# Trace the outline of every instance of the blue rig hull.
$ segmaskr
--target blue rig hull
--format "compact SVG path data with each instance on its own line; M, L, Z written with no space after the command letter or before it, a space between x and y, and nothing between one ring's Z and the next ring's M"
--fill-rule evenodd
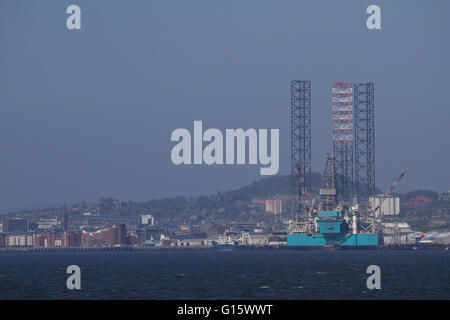
M354 248L359 247L364 248L371 247L375 247L379 245L379 236L375 233L348 233L348 226L344 220L342 211L338 210L333 211L319 211L317 214L317 224L320 230L318 233L293 233L287 235L287 245L291 247L320 248L320 247L325 248L330 247L337 248Z
M352 247L375 247L379 245L379 239L378 234L374 233L361 233L357 234L345 233L325 234L319 233L315 234L297 233L292 234L287 234L287 245L293 247L307 247L324 248L325 246Z

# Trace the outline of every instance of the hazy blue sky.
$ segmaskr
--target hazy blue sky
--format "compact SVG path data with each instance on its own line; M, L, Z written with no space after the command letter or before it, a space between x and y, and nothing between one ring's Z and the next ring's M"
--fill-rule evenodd
M449 149L450 89L450 1L342 1L209 0L149 1L145 0L45 1L0 0L0 212L36 206L51 205L110 196L126 200L145 200L157 197L204 194L239 187L259 178L259 166L174 166L170 159L170 134L174 129L183 127L192 130L193 120L203 120L204 128L280 128L280 174L289 173L290 79L312 79L313 171L322 171L324 154L331 149L331 85L334 81L375 83L376 122L376 185L384 189L405 169L410 171L397 189L403 191L425 187L439 191L450 189ZM379 4L382 11L382 31L371 31L366 28L366 9L369 4ZM66 30L66 7L76 3L82 8L82 31Z

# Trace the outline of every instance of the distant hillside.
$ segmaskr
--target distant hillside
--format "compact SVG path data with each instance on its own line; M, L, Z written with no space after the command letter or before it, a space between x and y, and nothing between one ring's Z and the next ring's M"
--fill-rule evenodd
M401 200L400 217L408 222L413 228L418 229L424 232L432 230L450 230L450 201L449 197L430 190L418 190L399 195Z
M252 201L253 198L269 198L278 195L285 195L291 193L291 175L276 175L259 180L238 189L194 197L187 197L179 196L170 198L156 199L141 203L130 202L122 203L121 208L117 209L114 205L114 199L103 199L101 205L101 212L105 214L119 215L123 216L125 214L129 215L140 214L144 212L150 212L159 218L185 218L191 216L198 215L205 217L223 219L233 219L237 218L246 219L251 215L264 214L264 207L256 208ZM312 172L311 177L312 193L317 195L321 184L321 174Z
M439 193L436 192L431 190L417 190L409 192L402 194L400 194L400 198L402 202L406 202L417 197L425 197L429 198L433 200L437 200L439 197Z
M238 200L249 200L255 197L269 197L273 196L277 194L289 194L291 191L291 175L278 175L265 178L258 181L253 181L253 183L249 185L243 187L232 191L225 192L226 195ZM321 174L317 173L311 173L311 181L313 192L317 192L321 185Z
M169 198L154 199L143 202L125 201L109 198L104 198L94 202L83 202L75 204L71 206L71 212L75 213L91 212L103 215L108 215L132 218L141 214L150 212L160 217L175 217L195 214L200 212L206 216L220 211L223 218L229 215L234 215L238 212L247 212L243 207L242 202L249 202L254 198L267 198L282 194L291 194L291 175L275 175L255 181L248 185L234 190L218 192L214 194L191 197L178 196ZM23 214L49 217L54 216L56 212L61 212L62 208L47 208L43 209L29 210L10 215ZM313 172L311 175L311 188L313 194L317 194L321 185L321 174Z
M139 215L151 213L158 221L170 224L184 223L186 220L195 223L205 220L211 222L218 220L228 219L244 221L253 219L260 215L264 215L264 205L252 203L252 198L269 198L276 195L291 194L291 175L276 175L259 180L238 189L194 197L179 196L170 198L156 199L143 202L125 201L109 198L91 202L83 202L72 205L68 210L70 215L74 217L80 216L84 213L89 212L106 219L129 219L136 222ZM401 199L401 210L399 218L409 223L414 227L424 230L429 229L444 229L449 227L450 213L450 201L441 199L438 193L428 190L418 190L399 195ZM62 207L30 210L9 214L11 216L26 217L33 220L43 217L51 218L62 214ZM313 194L317 194L321 184L321 174L312 172L311 178ZM289 212L289 208L284 207L285 212ZM377 193L381 192L377 188Z
M278 194L289 194L291 189L291 179L289 175L278 175L261 179L241 188L234 190L222 192L218 192L214 194L187 198L180 196L172 198L158 199L151 200L137 205L141 210L152 212L157 216L174 218L197 214L207 217L218 216L222 219L229 218L235 218L250 212L254 209L242 205L242 201L250 204L252 198L266 198L274 196ZM317 191L320 186L321 176L317 173L311 174L313 190Z
M180 223L188 220L193 223L197 222L203 219L213 222L218 220L229 219L245 221L264 213L264 207L255 207L251 200L255 198L268 198L280 194L291 194L291 175L278 175L261 179L238 189L213 194L187 198L182 196L162 199L156 199L145 202L121 202L119 209L115 204L119 201L111 199L102 199L99 204L100 212L106 215L135 217L140 214L151 213L160 221L168 221L172 223ZM450 210L450 201L439 199L439 194L429 190L419 190L399 195L401 199L401 212L398 218L409 223L415 228L425 230L449 228ZM311 173L312 193L317 194L321 184L321 175L317 173ZM378 188L376 193L382 193ZM289 212L289 208L285 208L286 212Z

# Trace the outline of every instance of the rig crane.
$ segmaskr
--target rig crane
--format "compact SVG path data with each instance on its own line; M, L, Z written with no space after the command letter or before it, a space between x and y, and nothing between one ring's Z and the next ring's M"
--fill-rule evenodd
M404 170L400 175L392 184L389 188L385 195L383 197L379 205L374 209L374 213L378 212L377 211L382 205L386 199L391 194L402 178L403 178L405 174L406 176L407 170Z
M374 221L376 220L378 226L380 223L380 215L377 215L377 211L381 208L386 199L390 196L396 187L402 179L406 174L408 170L404 170L399 176L391 185L383 196L380 202L377 207L373 210L373 217ZM372 228L376 228L375 223L372 226Z

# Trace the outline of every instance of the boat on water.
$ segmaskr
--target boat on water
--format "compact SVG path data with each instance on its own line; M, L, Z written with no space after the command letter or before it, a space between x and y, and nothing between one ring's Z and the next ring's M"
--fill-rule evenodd
M213 243L214 248L219 251L231 251L236 248L237 244L237 242L232 239L232 238L228 236L222 237L219 237L219 239Z
M217 244L214 246L216 250L221 251L231 251L237 247L233 244Z
M335 245L325 245L324 248L326 250L332 251L341 250L341 246Z

